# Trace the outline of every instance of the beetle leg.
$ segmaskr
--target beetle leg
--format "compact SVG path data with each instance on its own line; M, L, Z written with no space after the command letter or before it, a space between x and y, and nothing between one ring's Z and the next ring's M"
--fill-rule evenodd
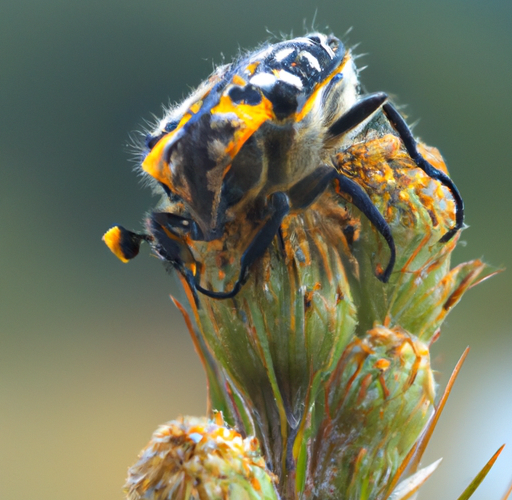
M379 93L371 94L362 98L358 101L344 114L334 123L329 128L327 134L327 140L345 133L358 126L379 109L386 102L388 95L380 91Z
M278 232L281 224L284 218L288 213L290 209L288 198L283 192L277 192L269 195L269 202L273 209L273 213L264 224L253 239L241 257L239 276L233 288L230 292L216 292L205 289L196 282L195 286L198 291L209 297L217 299L224 299L233 298L239 292L245 281L247 272L251 265L260 257L264 254Z
M439 241L442 243L448 242L464 225L464 204L460 194L457 188L451 179L443 172L432 166L421 154L417 148L417 144L407 124L401 115L391 103L387 102L382 106L384 112L392 125L398 133L408 153L415 163L430 177L438 181L449 189L454 199L456 210L456 221L455 226L446 233Z
M324 192L330 182L336 179L337 185L336 189L339 194L344 193L350 196L353 204L364 214L385 239L389 247L391 253L389 262L385 270L377 273L378 279L385 283L389 280L390 275L393 269L396 258L396 251L394 242L390 228L384 218L377 209L366 192L354 181L338 172L334 166L323 165L292 187L289 192L291 204L293 209L302 209L307 207L313 203L318 196Z
M385 219L372 202L369 196L356 182L340 173L336 172L335 179L338 184L336 188L337 192L346 194L350 196L352 204L358 208L368 219L384 238L387 243L390 250L390 258L386 268L384 271L376 273L378 279L384 283L388 281L396 260L396 250L391 230Z
M159 213L157 212L152 214L149 220L151 232L154 237L154 243L155 249L164 259L172 264L186 279L193 291L195 288L194 277L197 271L197 263L188 247L184 241L182 236L176 232L177 227L193 234L198 231L197 225L191 220L177 215L164 212Z
M417 148L417 144L408 125L393 105L387 101L386 93L376 93L362 98L333 124L329 128L327 134L327 140L347 132L359 125L381 107L386 116L401 138L408 153L414 162L430 177L438 181L448 188L453 196L456 208L456 224L438 241L446 244L464 225L464 204L461 196L453 181L445 173L431 165L421 154Z
M283 232L282 233L282 229L281 225L278 229L277 234L279 249L283 257L286 257L286 249Z
M298 210L308 208L315 200L315 199L325 191L329 183L335 178L337 173L335 167L323 164L303 179L290 188L288 194L291 206L293 210Z

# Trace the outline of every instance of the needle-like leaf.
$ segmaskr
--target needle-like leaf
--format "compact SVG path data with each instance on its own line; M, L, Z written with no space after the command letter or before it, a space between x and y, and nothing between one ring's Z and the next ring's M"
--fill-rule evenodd
M464 491L461 496L459 496L458 500L465 500L469 499L486 476L502 451L505 445L502 445L477 475L469 485Z

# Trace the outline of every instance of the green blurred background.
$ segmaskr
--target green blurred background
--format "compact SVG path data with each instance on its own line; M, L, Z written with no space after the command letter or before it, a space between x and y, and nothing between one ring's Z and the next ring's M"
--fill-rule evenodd
M414 132L443 152L466 203L468 228L455 255L456 262L483 256L489 264L510 267L512 162L510 158L512 57L512 2L508 0L436 0L236 1L86 0L3 0L0 5L0 226L1 230L0 365L0 498L6 500L123 499L121 489L127 469L158 424L182 414L202 415L205 410L205 380L182 320L167 296L178 288L147 250L128 267L115 260L99 239L114 222L138 230L144 213L156 201L140 184L127 151L128 135L161 110L161 103L179 100L211 72L212 64L234 56L239 48L252 48L273 33L302 34L316 16L316 28L342 35L353 26L345 40L367 55L357 62L370 67L361 76L368 91L389 91L413 121L422 118ZM444 461L420 498L454 499L498 447L505 442L509 444L475 499L499 499L512 478L512 271L508 271L470 291L449 319L433 352L442 386L466 344L473 347L428 452L428 462L444 455Z

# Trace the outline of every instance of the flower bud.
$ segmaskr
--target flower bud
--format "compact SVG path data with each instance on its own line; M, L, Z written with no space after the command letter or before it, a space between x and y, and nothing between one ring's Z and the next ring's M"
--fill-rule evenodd
M307 498L337 499L341 491L346 499L379 498L386 491L388 484L423 429L433 409L434 397L434 382L427 345L405 331L395 328L376 327L368 332L362 339L355 339L346 349L338 365L326 384L324 405L314 409L321 417L310 442L306 494Z
M138 462L130 468L125 488L129 500L216 500L220 499L243 500L266 500L279 499L274 488L275 476L267 471L264 460L260 454L258 442L255 438L243 438L238 432L223 425L221 415L217 414L217 423L202 418L186 417L164 424L155 431L150 442L140 453Z

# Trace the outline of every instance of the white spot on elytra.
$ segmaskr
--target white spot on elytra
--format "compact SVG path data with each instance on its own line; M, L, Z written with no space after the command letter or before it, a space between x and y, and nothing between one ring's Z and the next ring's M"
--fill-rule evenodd
M293 86L300 90L304 87L303 86L301 79L299 77L288 72L283 70L279 70L275 73L277 73L279 80L280 80Z
M276 77L269 73L258 73L249 80L251 84L256 86L265 90L270 90L274 85L276 81Z
M279 51L274 56L276 61L280 62L293 52L294 52L295 49L293 47L291 48L286 48Z
M320 65L316 57L315 57L310 53L306 51L302 51L299 55L307 60L310 66L320 72L321 70Z

